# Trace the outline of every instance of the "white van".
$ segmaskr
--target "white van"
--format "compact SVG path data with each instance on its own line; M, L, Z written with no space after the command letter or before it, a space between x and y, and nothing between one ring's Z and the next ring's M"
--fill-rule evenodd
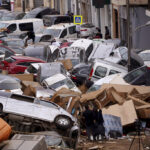
M20 20L4 21L0 21L0 30L5 29L7 28L10 33L12 32L16 32L29 31L34 31L36 33L42 33L44 29L44 27L43 20L41 19L36 19L32 18L34 19L26 19Z
M76 27L76 25L72 23L62 23L60 24L50 26L52 27L47 27L44 32L44 34L48 34L53 35L56 40L59 39L75 38L77 38Z

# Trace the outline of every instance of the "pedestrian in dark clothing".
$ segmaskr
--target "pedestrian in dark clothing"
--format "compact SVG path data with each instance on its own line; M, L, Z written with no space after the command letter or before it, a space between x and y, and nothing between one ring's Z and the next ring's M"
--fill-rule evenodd
M83 113L83 116L85 120L86 131L89 141L90 139L91 134L92 136L94 122L93 121L93 114L92 110L90 110L88 105L86 105L85 108L86 109Z
M98 29L98 33L96 34L96 38L98 38L102 39L103 37L102 32L101 34L101 29L98 28L97 31Z
M109 39L110 37L110 35L109 30L107 26L105 26L105 39Z
M99 135L101 135L102 138L105 137L105 129L103 125L104 122L102 114L102 112L100 109L99 111L95 108L94 107L93 113L94 125L94 129L93 134L94 140L98 139L97 140L99 139Z
M32 39L33 44L35 41L35 33L32 31L28 31L27 34L28 37L27 38L25 41L25 45L27 46L27 41L31 39Z

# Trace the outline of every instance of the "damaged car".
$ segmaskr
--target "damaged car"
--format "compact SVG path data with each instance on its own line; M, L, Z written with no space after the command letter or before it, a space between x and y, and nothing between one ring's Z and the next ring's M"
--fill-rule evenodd
M64 75L59 73L59 74L54 75L48 78L44 79L42 83L40 83L44 86L42 87L53 89L56 91L60 90L62 88L66 88L76 92L82 93L81 92L76 86L70 78Z
M47 131L55 131L55 130L62 134L63 136L72 138L76 141L78 137L79 133L79 127L77 121L77 119L63 109L61 107L54 103L49 101L45 101L35 98L21 95L13 94L5 92L0 92L0 113L2 117L6 120L10 122L11 125L13 125L15 130L18 131L32 132Z

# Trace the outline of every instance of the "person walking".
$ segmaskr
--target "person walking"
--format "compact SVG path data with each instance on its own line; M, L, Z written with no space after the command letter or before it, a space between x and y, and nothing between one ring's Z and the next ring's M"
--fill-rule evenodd
M86 131L87 137L88 135L88 140L92 140L90 138L93 132L93 124L94 126L93 118L93 114L92 110L90 110L88 105L85 106L85 111L83 112L83 116L85 121Z

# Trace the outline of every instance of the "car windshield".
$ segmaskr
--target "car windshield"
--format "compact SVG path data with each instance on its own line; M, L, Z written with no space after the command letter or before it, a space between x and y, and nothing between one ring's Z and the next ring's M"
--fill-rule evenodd
M140 53L139 56L145 61L150 61L150 53Z
M3 21L15 20L15 16L4 16L0 19Z
M69 79L67 78L65 79L60 81L49 86L49 88L56 89L60 87L65 85L70 89L71 89L75 87L74 83Z
M87 93L99 90L101 86L102 85L95 85L91 86L88 90Z
M8 62L8 63L12 63L15 62L15 59L11 57L9 57L4 60Z
M131 72L124 77L124 80L128 83L130 83L138 77L139 77L144 74L145 74L146 70L146 67L142 67L142 68L137 69Z
M127 48L119 48L119 50L121 57L125 60L129 59L128 58Z
M61 29L48 29L44 31L44 34L49 34L55 36L53 37L58 37L60 35Z
M5 90L9 90L20 89L21 87L20 83L15 80L11 79L5 79L1 81L0 82L0 89Z
M7 28L8 24L6 23L0 23L0 29L3 28Z

